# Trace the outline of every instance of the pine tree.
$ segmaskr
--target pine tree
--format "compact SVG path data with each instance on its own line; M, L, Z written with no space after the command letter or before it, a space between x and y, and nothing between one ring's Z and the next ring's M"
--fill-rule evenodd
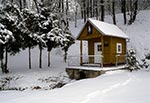
M9 72L7 70L8 56L8 52L11 52L9 53L14 54L18 52L19 50L20 52L21 42L19 42L21 39L20 40L21 36L22 35L18 35L22 33L21 32L18 27L19 21L21 20L21 16L18 8L16 5L14 5L7 3L9 4L4 5L6 6L1 6L0 15L0 24L1 22L3 26L4 25L5 28L3 29L10 32L11 33L2 33L1 36L3 38L2 41L3 39L5 43L4 44L2 47L3 47L4 50L5 48L5 62L4 69L7 71L5 72ZM16 39L15 40L17 39L17 43L16 41L13 40ZM6 40L5 42L5 38L6 36ZM9 37L11 37L11 38L10 40ZM8 35L12 34L11 35L11 36ZM15 38L13 39L12 38L13 38Z
M127 69L129 69L131 71L140 69L139 64L139 63L136 57L136 53L134 49L130 49L127 53Z

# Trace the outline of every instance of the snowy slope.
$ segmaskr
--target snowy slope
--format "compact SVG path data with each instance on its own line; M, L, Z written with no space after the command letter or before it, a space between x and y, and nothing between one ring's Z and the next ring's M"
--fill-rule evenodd
M150 87L150 80L149 82L150 76L150 72L143 71L135 72L129 73L131 72L124 72L118 71L120 72L112 72L93 79L91 79L81 80L67 85L62 88L49 91L25 91L21 92L11 91L0 92L0 99L2 103L50 103L48 102L55 103L148 103L150 100Z
M34 90L28 89L22 92L16 91L0 91L0 97L1 103L31 103L29 102L38 103L83 103L131 103L149 103L150 99L150 72L144 71L133 72L131 73L127 71L119 71L117 72L109 72L103 75L96 78L77 81L68 84L62 88L58 89L45 91L46 90ZM22 77L18 80L13 82L10 86L24 87L28 87L37 86L45 87L49 85L49 84L38 81L39 78L46 78L52 76L59 76L59 74L66 75L65 68L68 64L63 62L63 53L60 49L56 49L52 50L51 61L51 67L47 69L47 52L43 50L43 69L38 69L38 59L39 51L36 47L32 52L32 60L35 62L32 62L32 69L28 71L28 49L16 55L15 57L11 56L9 60L9 64L10 74L4 75L0 74L0 78L7 76L18 76ZM150 41L149 39L150 35L150 10L145 11L141 12L137 15L137 20L131 25L123 25L123 19L121 14L117 15L117 26L123 30L130 38L130 42L128 44L128 48L135 48L137 52L137 57L142 57L145 53L149 51L149 47ZM84 24L83 20L79 20L77 28L74 28L74 23L70 23L71 25L70 27L73 34L76 37L80 31L80 30ZM68 55L79 55L79 41L76 42L69 50ZM112 18L109 16L106 17L106 22L112 23ZM84 53L87 53L87 44L88 43L84 42Z

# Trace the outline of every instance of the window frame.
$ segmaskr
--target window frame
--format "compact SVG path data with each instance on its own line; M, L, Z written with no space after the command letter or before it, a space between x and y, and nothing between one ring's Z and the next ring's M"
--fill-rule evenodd
M116 47L117 45L116 52L120 54L122 53L122 43L117 43Z

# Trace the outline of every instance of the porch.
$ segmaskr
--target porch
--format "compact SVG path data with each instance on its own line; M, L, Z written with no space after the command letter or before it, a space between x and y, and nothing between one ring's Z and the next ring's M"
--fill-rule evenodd
M76 80L88 78L93 78L98 76L104 74L109 71L124 70L126 69L126 64L117 66L109 67L100 67L102 68L98 67L94 67L88 66L89 67L85 66L68 66L66 69L66 71L70 79L76 79Z
M124 70L126 67L126 63L122 61L121 57L122 58L123 56L123 58L127 56L125 55L116 55L116 61L115 65L109 65L103 64L102 60L103 56L101 55L80 55L78 56L69 56L68 59L68 67L66 69L67 74L68 74L70 79L75 79L79 80L77 79L93 78L103 74L109 71L122 70Z

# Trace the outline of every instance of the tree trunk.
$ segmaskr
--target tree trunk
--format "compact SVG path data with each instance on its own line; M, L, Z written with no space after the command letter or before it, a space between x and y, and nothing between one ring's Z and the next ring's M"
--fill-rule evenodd
M87 0L86 5L86 13L88 19L89 17L89 0Z
M50 51L48 51L48 67L50 67Z
M81 17L83 20L84 16L84 11L82 6L81 8Z
M59 0L58 4L58 8L60 14L61 12L61 0Z
M12 4L14 1L14 0L10 0Z
M117 25L116 24L116 20L115 11L115 0L113 0L112 3L112 12L113 16L112 14L113 18L113 24Z
M83 6L84 10L83 8L84 12L84 24L86 21L86 5L84 0L83 2Z
M63 14L64 12L64 0L61 0L61 8Z
M129 25L130 25L135 21L137 13L138 5L138 0L137 0L133 3L132 1L130 0L130 13L131 11L130 16ZM133 4L133 8L132 6L132 2Z
M22 11L22 0L19 0L20 7L20 11Z
M98 7L98 2L97 0L95 6L96 4L96 9L95 7L96 11L95 9L96 15L96 20L98 20L99 13L98 10L99 10Z
M67 61L67 50L65 50L64 58L65 64Z
M22 8L26 8L27 4L26 0L23 0L23 3L24 7Z
M66 18L67 28L69 28L69 20L68 15L69 5L68 0L66 0Z
M5 65L4 70L5 68L5 73L8 73L9 71L7 67L8 63L8 50L6 45L5 52Z
M32 0L34 1L38 14L40 12L39 9L37 2L37 0Z
M5 55L5 63L4 65L3 58L1 58L1 65L2 73L6 73L5 74L9 72L8 67L7 69L8 60L8 56L7 45L5 49L6 50ZM2 56L4 54L3 52Z
M1 64L2 74L3 72L3 67L4 69L3 61L4 55L3 57L4 53L4 49L2 44L0 44L0 58Z
M3 59L1 59L1 65L2 73L4 73L4 68Z
M93 0L91 0L91 17L94 17L93 12L94 8L93 4Z
M75 15L75 27L77 27L77 1L75 1L76 3L75 8L76 6Z
M31 69L31 48L29 46L28 51L29 49L29 69Z
M40 46L40 50L39 61L39 68L42 68L42 48Z
M135 21L137 13L138 7L138 0L136 0L134 4L134 9L135 7L134 11L133 16L133 23Z
M123 14L124 19L124 23L125 25L127 20L126 17L126 0L122 0L121 3L122 9L121 10Z
M104 21L104 14L105 16L104 11L105 13L104 6L104 0L102 0L100 1L101 5L101 21Z

